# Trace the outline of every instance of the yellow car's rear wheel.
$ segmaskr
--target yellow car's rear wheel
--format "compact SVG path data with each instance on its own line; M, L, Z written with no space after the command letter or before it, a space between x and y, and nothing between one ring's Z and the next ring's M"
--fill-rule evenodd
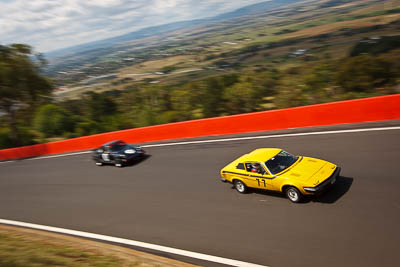
M290 186L286 188L285 193L289 200L294 203L298 203L300 202L302 198L302 194L300 192L296 187Z
M247 187L242 181L238 180L234 180L234 186L235 188L238 192L243 194L247 192Z

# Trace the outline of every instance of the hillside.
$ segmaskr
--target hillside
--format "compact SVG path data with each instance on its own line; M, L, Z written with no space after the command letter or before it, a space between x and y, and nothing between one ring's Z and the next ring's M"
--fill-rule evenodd
M56 86L51 99L42 99L42 104L20 113L20 122L27 136L32 138L32 143L165 123L267 110L389 94L400 93L400 0L379 1L375 0L353 1L308 0L304 1L270 1L251 6L207 20L175 23L156 27L105 41L114 44L82 49L51 60L48 71ZM51 120L51 127L41 123ZM9 135L5 128L3 136Z

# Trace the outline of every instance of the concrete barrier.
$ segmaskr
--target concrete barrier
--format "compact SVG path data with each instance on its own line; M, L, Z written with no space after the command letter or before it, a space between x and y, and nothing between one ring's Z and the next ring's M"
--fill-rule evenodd
M195 120L125 130L87 136L60 141L22 147L0 150L0 160L4 160L33 157L92 149L112 140L121 139L128 143L136 143L205 136L241 133L304 127L366 122L371 121L379 121L400 119L400 94L345 101L335 102L277 110L258 112L229 116Z

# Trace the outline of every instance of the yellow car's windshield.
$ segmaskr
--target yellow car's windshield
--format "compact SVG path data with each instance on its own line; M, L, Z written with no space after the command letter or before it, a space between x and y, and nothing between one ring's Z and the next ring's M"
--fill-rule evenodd
M286 169L292 165L293 163L297 161L298 157L291 154L283 150L282 151L278 153L278 154L267 161L266 160L265 164L271 173L273 175L274 175Z

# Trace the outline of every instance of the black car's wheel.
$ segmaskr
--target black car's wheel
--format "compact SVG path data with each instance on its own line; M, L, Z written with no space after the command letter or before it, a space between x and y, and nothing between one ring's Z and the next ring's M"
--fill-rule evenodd
M95 164L98 166L102 166L104 164L101 162L97 162L96 160Z
M243 182L239 180L235 180L234 183L235 188L238 192L243 194L247 192L247 187Z
M116 160L115 162L115 166L117 167L121 167L119 168L123 167L123 164L121 160Z
M298 189L294 187L291 186L286 188L285 193L289 200L294 203L299 203L301 201L302 197L302 195Z

